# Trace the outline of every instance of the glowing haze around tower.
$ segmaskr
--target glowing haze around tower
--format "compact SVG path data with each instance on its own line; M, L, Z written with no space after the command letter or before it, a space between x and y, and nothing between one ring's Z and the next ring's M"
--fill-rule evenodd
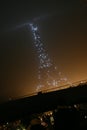
M50 58L45 48L44 44L41 39L38 27L35 21L32 23L25 23L15 27L15 28L11 30L13 30L25 27L26 26L29 30L30 32L30 28L32 33L33 39L33 43L36 49L36 50L38 57L38 78L37 76L38 84L36 89L37 93L39 91L43 91L45 88L45 90L48 89L61 86L62 85L64 85L70 82L67 81L67 78L64 76L62 74L54 64L54 63Z

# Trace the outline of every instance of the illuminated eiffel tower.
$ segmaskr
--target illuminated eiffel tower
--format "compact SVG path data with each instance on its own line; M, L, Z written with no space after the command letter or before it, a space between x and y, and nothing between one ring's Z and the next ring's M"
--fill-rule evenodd
M31 29L34 41L34 43L37 53L39 61L38 70L38 83L36 91L41 91L47 88L57 87L58 86L62 83L66 83L67 82L67 78L62 76L62 73L58 71L57 67L53 65L52 61L49 57L48 53L47 53L43 43L40 36L39 32L38 27L35 23L32 23L28 25L32 28Z

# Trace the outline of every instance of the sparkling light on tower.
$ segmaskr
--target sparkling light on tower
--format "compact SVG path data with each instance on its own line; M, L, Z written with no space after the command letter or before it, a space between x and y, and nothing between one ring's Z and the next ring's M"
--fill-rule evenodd
M32 28L31 29L34 41L34 43L38 56L39 61L38 72L38 78L39 82L37 83L39 83L37 87L36 91L45 90L43 89L49 88L56 87L62 84L63 83L67 82L67 78L63 77L62 76L61 72L58 71L56 66L53 65L52 61L49 57L44 46L43 41L42 43L41 38L39 32L38 27L35 23L32 23L28 25Z
M16 28L11 29L13 30L21 28L26 26L26 28L27 26L29 30L31 29L32 34L34 42L33 43L36 49L36 50L38 57L39 62L37 63L39 63L38 66L38 76L37 81L38 79L38 84L36 89L37 93L38 91L42 91L48 89L54 88L56 87L60 87L61 85L70 84L71 84L67 79L59 70L57 67L58 66L55 66L53 61L50 58L41 39L38 27L35 21L32 23L25 23L15 27Z

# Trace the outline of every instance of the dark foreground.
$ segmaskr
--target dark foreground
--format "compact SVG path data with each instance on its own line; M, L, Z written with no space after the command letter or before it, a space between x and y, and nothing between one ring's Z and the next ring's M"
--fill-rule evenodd
M76 87L72 88L72 87L63 90L46 93L38 93L38 95L33 96L15 100L0 104L0 130L32 130L36 129L37 130L37 128L43 130L43 129L50 130L54 130L61 129L59 130L68 129L72 130L75 129L87 129L87 84L81 84Z

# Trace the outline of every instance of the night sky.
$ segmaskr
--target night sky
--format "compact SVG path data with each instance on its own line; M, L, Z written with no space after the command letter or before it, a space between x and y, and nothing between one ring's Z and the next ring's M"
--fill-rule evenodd
M31 30L30 31L27 27L23 27L19 29L15 29L16 26L23 24L27 22L31 22L33 19L37 19L37 24L39 28L40 34L46 50L53 62L63 74L63 75L67 77L70 82L74 82L82 80L87 79L87 68L86 70L87 62L87 0L69 0L64 1L62 0L52 0L48 1L42 0L26 0L22 1L9 1L9 3L4 1L0 4L0 61L1 59L0 66L0 101L10 100L8 99L11 98L23 96L35 91L36 89L35 85L37 84L37 75L38 61L36 51L33 42Z

